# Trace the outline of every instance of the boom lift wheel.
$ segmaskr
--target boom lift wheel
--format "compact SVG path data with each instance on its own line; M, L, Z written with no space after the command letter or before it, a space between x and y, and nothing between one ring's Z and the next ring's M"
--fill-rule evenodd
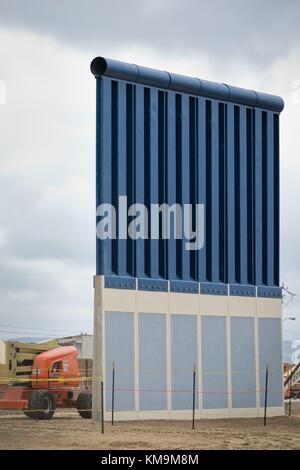
M53 396L49 391L45 390L34 390L31 395L28 402L28 409L23 412L28 417L32 419L41 420L49 420L53 417L55 410L55 400Z
M80 416L85 419L91 419L92 417L92 397L91 393L87 392L83 392L78 395L77 402L77 410Z

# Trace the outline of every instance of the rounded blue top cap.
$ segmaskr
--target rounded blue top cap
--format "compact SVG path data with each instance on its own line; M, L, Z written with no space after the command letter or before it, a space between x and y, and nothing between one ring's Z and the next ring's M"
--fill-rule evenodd
M284 109L284 102L281 97L273 95L245 89L229 85L171 73L140 66L102 57L95 57L91 63L91 72L97 78L104 76L159 88L169 90L226 101L243 105L256 107L279 113Z

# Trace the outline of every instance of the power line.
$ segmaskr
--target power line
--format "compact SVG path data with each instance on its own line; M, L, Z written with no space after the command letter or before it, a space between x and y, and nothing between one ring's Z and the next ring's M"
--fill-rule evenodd
M287 293L286 294L290 296L291 299L295 298L293 297L298 297L299 299L300 295L298 293L294 292L292 292L283 282L282 287L283 291Z
M36 321L37 319L38 318L31 317L27 317L22 314L24 313L17 314L16 312L16 315L20 315L18 317L8 316L9 317L1 316L1 312L0 314L0 320L14 320L18 321L23 320L29 320ZM79 323L86 323L93 324L93 320L73 320L72 318L72 322ZM66 314L66 317L73 314L69 313L71 314ZM7 312L6 313L7 315Z
M58 333L54 333L54 329L51 333L47 334L45 333L47 332L30 332L26 331L22 332L20 331L6 330L1 330L0 328L0 336L2 333L9 334L25 336L30 336L47 337L56 338L61 336L62 335ZM65 333L66 336L74 336L81 335L81 331L79 334L77 331L77 333L73 331L68 333L68 334Z
M7 325L0 325L0 330L3 326L5 328L7 327L15 329L30 330L44 331L61 332L59 333L65 332L65 333L70 331L70 329L61 329L37 327L30 327L18 326L6 324ZM70 328L72 328L71 326ZM76 328L78 328L77 326Z
M71 273L69 274L61 272L62 273L56 273L44 271L36 270L28 270L16 267L9 267L4 266L0 267L0 275L4 275L12 273L19 275L39 276L48 277L63 278L77 280L91 281L93 277L93 275L87 276L83 276L79 273Z
M47 335L40 333L25 333L13 331L7 330L2 330L1 332L0 330L0 334L7 334L20 335L23 337L24 335L41 337L44 338L58 338L56 337L60 335L56 335L52 334Z

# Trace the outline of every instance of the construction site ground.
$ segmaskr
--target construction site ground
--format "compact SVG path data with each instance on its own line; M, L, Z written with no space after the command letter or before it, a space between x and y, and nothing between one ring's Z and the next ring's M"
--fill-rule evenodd
M272 418L268 419L266 428L263 424L263 419L238 419L204 420L196 421L195 430L191 429L191 422L183 421L151 421L117 422L112 427L110 423L105 423L105 435L101 434L99 425L89 420L80 419L74 411L57 411L54 418L50 421L33 421L16 412L12 413L0 412L0 449L124 449L144 449L148 450L161 449L252 449L300 449L300 407L293 405L293 415Z

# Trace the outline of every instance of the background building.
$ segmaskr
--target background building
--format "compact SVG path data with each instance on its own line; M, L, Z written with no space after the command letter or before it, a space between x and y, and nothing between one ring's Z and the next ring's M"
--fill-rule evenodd
M93 335L87 334L83 334L82 332L82 334L74 336L60 338L58 341L60 345L71 345L75 346L78 351L78 359L88 359L92 360L93 356Z

